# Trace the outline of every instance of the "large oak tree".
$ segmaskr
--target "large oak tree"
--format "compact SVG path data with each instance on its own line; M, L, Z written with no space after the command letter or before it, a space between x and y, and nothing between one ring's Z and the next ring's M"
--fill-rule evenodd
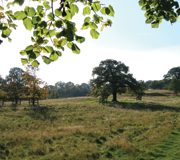
M131 87L129 88L135 89L137 82L133 77L132 74L129 74L129 69L130 68L120 61L113 60L111 59L106 59L108 60L101 61L98 67L95 67L92 72L92 75L95 77L91 80L91 84L93 87L100 88L106 85L108 89L113 95L113 100L111 101L117 101L117 93L122 93L125 89L127 87Z

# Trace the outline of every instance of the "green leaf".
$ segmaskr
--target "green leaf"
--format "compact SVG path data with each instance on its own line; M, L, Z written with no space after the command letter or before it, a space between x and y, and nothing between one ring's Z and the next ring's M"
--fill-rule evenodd
M75 5L72 3L71 2L70 7L71 12L74 16L74 14L79 12L79 7L78 9L77 5Z
M71 49L73 53L79 54L80 52L80 50L77 45L71 42L70 43L69 42L67 46L69 46L67 47Z
M155 22L151 23L152 28L158 28L159 26L159 22Z
M46 35L47 38L52 37L53 37L55 33L55 29L51 30L50 29Z
M84 20L84 24L86 22L89 22L91 18L90 17L86 17Z
M14 0L15 3L21 6L21 4L22 6L25 0Z
M108 7L108 8L110 11L111 12L108 14L106 15L110 16L114 16L115 13L113 8L110 4ZM108 13L107 9L106 12L107 13Z
M38 4L37 9L38 12L42 12L44 7L39 5Z
M36 24L41 21L41 18L38 16L36 16L32 18L32 23L35 24Z
M89 6L86 6L83 10L83 15L86 15L87 13L89 16L91 11Z
M30 18L25 18L23 21L23 23L26 29L30 31L32 30L32 22Z
M12 41L8 36L8 41L11 42Z
M84 30L84 29L88 29L90 24L87 22L85 22L82 27L81 29Z
M22 50L23 51L20 51L21 56L22 55L26 55L27 54L26 51Z
M62 11L59 11L57 8L55 11L55 15L58 16L62 16Z
M27 59L21 58L21 61L23 65L27 64L28 63Z
M94 1L96 2L93 2L92 6L91 4L92 9L96 12L100 10L101 8L101 4L100 6L99 1Z
M4 10L5 9L1 6L0 5L0 10Z
M2 33L2 37L5 38L9 36L12 31L11 29L7 28L3 30Z
M85 39L84 37L76 36L76 40L78 43L82 43L86 40Z
M97 29L98 27L94 22L90 22L90 28L93 29Z
M32 66L36 67L37 69L40 63L36 60L35 59L32 63Z
M51 53L55 50L50 46L45 46L45 49L49 52L47 53Z
M63 46L67 44L67 39L64 39L64 38L60 40L61 44L61 46Z
M35 17L34 16L36 13L35 9L32 7L30 7L26 6L24 10L27 15L31 17Z
M54 15L51 11L47 16L50 21L54 21Z
M144 6L146 4L145 0L139 0L139 6Z
M58 28L61 28L63 23L62 20L58 20L55 22L55 26Z
M104 15L106 15L106 7L104 7L99 11Z
M45 56L42 56L43 61L47 64L49 64L53 61L52 60Z
M92 37L92 38L97 39L98 39L99 35L99 34L96 30L92 29L91 28L90 33Z
M26 47L25 50L25 51L29 51L33 50L33 47L34 46L30 45Z
M153 20L153 18L148 18L146 21L146 23L151 23Z
M94 22L98 24L99 22L100 24L100 20L99 17L94 14L93 16Z
M25 12L23 11L18 11L14 13L15 18L18 20L23 20L26 16Z
M53 51L50 56L49 58L53 61L57 60L59 58L59 54L55 51Z
M29 61L30 62L31 62L36 59L36 54L32 51L30 51L28 55Z
M35 42L35 40L32 36L31 38L31 41L34 42Z
M48 1L44 1L43 4L44 5L46 9L50 9L49 2Z

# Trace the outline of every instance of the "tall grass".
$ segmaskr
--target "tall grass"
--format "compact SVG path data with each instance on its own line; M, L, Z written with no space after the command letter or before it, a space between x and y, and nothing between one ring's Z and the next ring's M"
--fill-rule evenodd
M173 93L166 91L148 91L141 101L135 101L135 97L130 97L130 95L118 95L119 102L113 103L110 101L111 97L109 97L109 101L107 105L103 105L99 104L97 99L90 97L72 98L40 101L40 106L31 107L26 101L22 102L22 105L16 106L12 106L10 102L6 102L4 106L0 108L0 159L45 159L78 159L131 159L156 158L157 154L153 149L166 140L176 131L177 135L179 134L180 126L180 118L179 113L180 101L180 97L173 97Z

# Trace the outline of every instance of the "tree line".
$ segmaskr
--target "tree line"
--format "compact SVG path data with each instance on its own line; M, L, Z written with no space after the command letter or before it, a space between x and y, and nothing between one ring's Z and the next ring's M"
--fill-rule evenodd
M54 86L53 85L49 85L50 94L50 98L52 99L66 97L75 97L86 96L86 95L91 93L91 88L92 88L89 84L85 83L80 84L82 85L76 84L75 84L72 82L68 82L66 83L61 81L57 81L59 82L56 82Z

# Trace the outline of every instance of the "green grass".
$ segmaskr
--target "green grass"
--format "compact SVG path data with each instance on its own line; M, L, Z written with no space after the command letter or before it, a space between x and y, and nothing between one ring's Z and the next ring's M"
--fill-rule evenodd
M71 98L51 100L46 100L40 101L40 106L36 107L28 106L28 102L23 102L22 105L12 106L10 102L6 102L4 106L0 107L0 159L8 159L17 160L21 159L26 160L47 160L54 159L52 160L66 159L73 160L86 159L91 160L98 159L102 160L111 159L133 160L158 159L180 159L180 118L179 114L180 110L180 97L171 98L173 95L167 91L148 91L141 101L135 101L135 97L131 97L128 95L119 95L118 98L119 102L115 103L111 101L112 97L109 97L108 103L105 105L101 105L97 99L89 97L79 98Z

